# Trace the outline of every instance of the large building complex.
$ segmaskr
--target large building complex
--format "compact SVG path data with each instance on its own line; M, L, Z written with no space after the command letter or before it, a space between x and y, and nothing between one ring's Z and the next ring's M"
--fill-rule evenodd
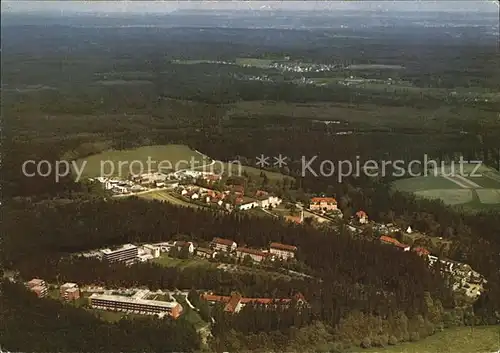
M272 298L246 298L238 293L234 293L230 296L220 296L207 293L202 295L201 294L201 299L205 300L211 304L220 303L224 304L224 311L231 313L238 313L244 306L249 304L262 305L268 308L276 308L290 307L294 300L297 306L308 305L304 297L301 293L297 293L293 298L276 299Z
M80 298L80 291L78 285L74 283L64 283L60 288L60 296L66 301L76 300L76 299Z
M26 283L26 286L39 297L44 297L46 296L48 291L47 286L45 280L35 278Z
M213 248L216 250L222 251L226 251L227 252L236 250L237 245L234 241L227 239L220 238L216 237L217 238L213 238L212 243Z
M101 250L103 260L110 262L119 262L117 261L126 262L134 260L138 257L138 250L137 246L130 244L126 244L116 249L105 249Z
M97 294L95 293L89 297L90 307L97 309L108 310L139 314L154 315L168 315L175 319L181 315L182 311L182 307L178 302L174 301L170 302L144 299L150 292L145 290L143 291L139 291L131 296Z
M315 211L333 211L337 210L337 202L335 198L327 197L315 197L310 200L310 204L309 209Z
M294 258L295 256L295 252L297 251L297 247L295 246L273 242L273 243L270 244L270 253L277 256L277 257L285 260L290 258Z

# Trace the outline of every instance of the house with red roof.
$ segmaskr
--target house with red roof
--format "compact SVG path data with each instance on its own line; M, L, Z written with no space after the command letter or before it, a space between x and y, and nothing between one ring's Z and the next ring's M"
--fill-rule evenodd
M310 200L310 202L309 209L313 211L324 211L322 212L330 211L334 211L338 209L337 204L337 202L335 198L327 197L315 197Z
M368 223L368 215L362 210L359 211L355 213L357 219L360 224L364 224Z
M236 256L241 259L247 256L250 256L254 262L260 262L265 259L270 258L272 255L269 253L254 249L243 247L240 247L236 248Z
M233 251L237 248L237 244L234 241L227 239L215 237L212 241L212 246L215 250L229 252Z
M408 251L410 250L410 246L402 243L400 242L396 239L386 236L381 236L379 240L383 243L392 245L397 247L404 251Z
M425 248L421 247L415 247L417 248L413 248L413 250L416 254L420 256L425 257L429 255L430 255L430 251Z
M270 253L281 259L285 260L294 258L297 250L296 246L289 245L275 242L274 242L270 244Z

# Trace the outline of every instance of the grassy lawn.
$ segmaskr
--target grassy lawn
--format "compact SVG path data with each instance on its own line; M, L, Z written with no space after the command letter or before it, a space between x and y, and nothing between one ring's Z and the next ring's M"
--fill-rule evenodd
M453 190L459 188L458 185L448 180L443 177L437 176L427 176L423 176L404 179L400 179L394 182L393 185L394 188L400 191L410 192L425 191L437 189L449 189Z
M208 157L206 157L184 145L157 145L155 146L145 146L133 149L125 150L110 150L81 159L77 161L79 168L86 162L83 173L83 177L95 177L103 175L111 175L125 178L131 173L147 173L150 167L152 173L159 169L166 172L171 167L174 169L183 169L190 168L192 163L195 167L210 163Z
M118 312L102 310L92 309L85 309L96 314L101 318L99 319L110 322L115 322L119 321L123 318L132 319L145 319L151 316L146 315L128 314L126 313Z
M192 203L187 202L176 197L167 191L153 191L151 192L137 195L138 197L150 200L154 200L165 201L176 205L195 208L201 207L197 205Z
M377 352L390 353L488 353L495 352L500 349L500 326L490 326L488 327L480 327L472 328L468 327L452 328L436 334L417 342L411 343L406 343L399 345L382 348L377 348L362 350L358 352L373 353Z
M188 259L181 259L170 257L167 255L163 255L158 258L151 260L160 265L167 267L178 267L182 268L191 267L202 266L206 267L211 266L215 266L215 264L208 261L208 260L195 257Z

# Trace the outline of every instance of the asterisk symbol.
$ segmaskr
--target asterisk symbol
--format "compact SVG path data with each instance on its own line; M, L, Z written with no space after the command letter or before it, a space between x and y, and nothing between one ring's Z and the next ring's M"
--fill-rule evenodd
M273 158L275 159L274 166L278 166L280 168L287 165L286 161L287 159L287 157L280 154L279 155L279 156Z
M257 160L256 165L260 167L261 168L266 167L264 166L269 166L269 157L267 157L262 154L261 155L260 157L256 157Z

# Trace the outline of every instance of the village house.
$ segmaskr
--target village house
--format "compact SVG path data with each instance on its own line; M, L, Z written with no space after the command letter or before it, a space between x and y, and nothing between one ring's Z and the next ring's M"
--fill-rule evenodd
M367 214L363 211L361 210L357 212L356 213L356 217L359 224L364 224L368 223L368 218Z
M175 241L175 246L179 252L180 251L183 250L181 249L187 247L190 254L193 254L194 252L194 245L192 242L180 241Z
M310 200L310 202L309 209L313 211L324 211L322 212L338 210L337 209L337 202L335 198L325 197L315 197Z
M268 308L290 307L293 301L299 306L308 305L304 297L301 293L298 293L291 298L282 299L264 298L247 298L243 297L238 293L234 293L230 296L219 296L207 293L200 296L204 300L212 304L217 303L225 304L224 311L230 313L238 313L247 304L262 305Z
M207 248L198 247L196 250L196 256L203 258L210 259L216 258L215 257L217 253L215 250Z
M254 249L242 247L238 247L240 248L236 248L236 254L237 258L242 259L248 256L254 261L257 262L261 262L265 259L270 257L272 255L269 253Z
M400 249L404 251L408 251L410 250L410 246L402 243L400 242L396 239L386 236L381 236L380 239L381 242L385 244L389 244L395 246Z
M231 252L237 249L237 245L234 241L227 239L215 237L212 241L212 247L216 250L228 252Z
M259 206L263 208L267 208L271 206L272 207L276 207L282 203L282 200L279 198L275 196L264 196L266 197L261 197L258 202Z
M285 260L294 258L297 250L297 247L290 245L288 245L274 242L270 244L270 253L275 255L279 258Z

